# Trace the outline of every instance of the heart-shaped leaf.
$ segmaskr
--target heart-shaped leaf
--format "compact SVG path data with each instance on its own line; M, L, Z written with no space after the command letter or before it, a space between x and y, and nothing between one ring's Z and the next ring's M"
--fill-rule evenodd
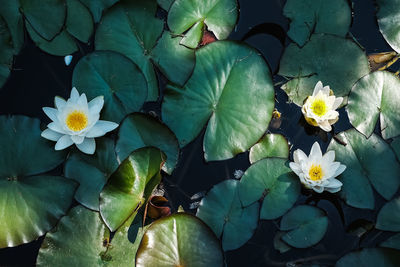
M249 157L250 163L254 163L259 160L265 158L274 157L285 158L287 159L289 155L289 147L288 142L284 136L279 134L266 134L261 140L250 149Z
M400 265L400 253L394 249L382 248L365 248L361 250L349 253L338 260L335 266L338 267L358 266L367 267L374 267L379 266L392 267L396 267Z
M380 210L377 218L376 227L378 229L386 231L394 231L399 232L400 230L400 197L398 197L387 203Z

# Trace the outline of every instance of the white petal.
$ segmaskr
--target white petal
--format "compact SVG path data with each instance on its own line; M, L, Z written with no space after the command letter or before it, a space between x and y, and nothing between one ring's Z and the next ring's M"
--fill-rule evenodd
M118 124L113 122L101 120L99 120L88 132L86 135L86 137L99 137L104 135L108 132L112 131L113 130L119 126Z
M307 156L301 149L298 149L294 151L293 156L294 160L296 163L300 163L302 161L307 160L308 157Z
M103 96L99 96L95 98L88 103L89 111L89 112L93 114L100 113L101 110L104 104L104 98Z
M337 170L336 171L334 175L334 177L336 177L343 173L346 168L346 166L342 164L341 164Z
M43 107L42 109L47 116L53 121L57 121L57 118L58 110L54 108L47 107Z
M78 145L79 144L80 144L84 141L85 137L84 136L72 135L71 138L74 143Z
M334 188L325 188L326 191L332 193L336 193L340 191L341 189L341 187L338 187Z
M323 121L323 122L319 124L319 127L323 130L327 132L329 132L333 129L332 128L328 121Z
M69 66L72 60L73 56L72 55L68 55L64 57L64 61L66 66Z
M77 102L79 98L79 93L75 87L73 87L71 91L70 98L71 101L73 102Z
M78 149L84 153L89 154L94 154L96 147L94 138L85 138L83 142L80 144L78 144L76 145Z
M290 161L289 166L292 170L292 171L296 173L296 175L300 176L302 172L301 167L297 164L293 162L291 162Z
M338 181L340 180L334 179L330 179L329 181L330 183L325 187L330 188L334 188L341 187L343 185L342 182Z
M328 164L332 164L334 162L335 156L335 152L333 150L326 152L323 156L323 161L327 162L325 163Z
M337 97L335 100L334 105L333 103L332 109L335 110L341 105L343 101L343 97Z
M69 135L64 135L58 140L55 146L55 150L61 150L66 148L72 145L74 143Z
M58 133L50 129L45 129L41 134L42 137L52 141L57 141L64 135L59 133Z
M315 192L320 193L322 193L324 191L324 187L318 186L313 186L312 188Z
M321 91L322 91L323 95L328 96L329 96L330 92L330 87L329 86L325 86Z
M87 106L88 102L87 104L87 98L85 94L84 93L79 97L78 101L78 105L81 106Z
M52 130L59 133L64 134L65 134L65 131L60 124L55 122L52 122L48 124L47 127Z
M318 92L323 89L323 85L321 81L318 81L318 82L315 87L312 95L314 96L317 95Z
M55 99L55 105L58 110L63 109L65 107L66 103L66 102L63 98L56 96Z
M315 142L312 147L310 152L310 156L309 157L312 162L316 160L319 161L322 159L322 152L318 142Z

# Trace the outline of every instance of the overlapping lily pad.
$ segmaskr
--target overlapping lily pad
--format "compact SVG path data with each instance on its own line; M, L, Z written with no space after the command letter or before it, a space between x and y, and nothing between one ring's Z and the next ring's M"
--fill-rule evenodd
M6 23L0 15L0 51L1 49L0 58L0 86L1 88L8 78L12 64L13 59L14 47L13 47L10 33Z
M236 0L213 0L209 1L181 0L175 0L169 10L168 19L168 25L171 31L175 34L184 34L185 36L183 44L187 45L188 47L195 48L197 47L203 35L203 28L205 27L215 35L219 40L227 38L230 33L233 29L236 23L238 15L238 5Z
M298 179L287 165L287 160L276 158L268 158L259 161L252 165L244 174L241 179L239 187L239 195L243 205L247 206L263 198L263 203L261 207L260 219L275 219L281 216L289 210L296 201L300 193L300 183Z
M235 180L226 180L214 186L202 200L197 211L197 216L209 225L214 232L222 241L222 246L225 251L239 248L249 240L253 234L257 226L259 214L259 203L256 202L246 207L243 207L238 193L239 182Z
M0 116L0 143L2 154L0 166L0 247L11 247L32 241L43 235L55 225L59 218L65 214L72 202L75 189L77 185L72 181L62 177L42 175L38 175L54 168L64 160L65 153L55 151L52 144L40 136L39 120L21 116Z
M328 219L324 211L314 206L301 205L295 207L282 217L280 228L280 230L287 231L286 234L281 237L283 241L294 247L299 248L306 248L314 245L318 243L324 236L327 230L328 226Z
M352 252L344 256L337 262L335 266L338 267L358 266L369 267L383 266L388 267L395 267L400 265L400 253L394 249L382 248L365 248L359 251Z
M266 134L261 140L250 149L249 159L252 164L261 159L271 157L288 158L289 154L289 147L287 139L283 135L277 134Z
M157 147L166 154L167 159L162 169L169 174L171 174L177 163L179 155L179 144L173 132L165 125L160 121L148 115L137 113L135 114L129 115L123 122L120 127L118 140L116 146L116 152L120 161L124 160L135 150L143 147L150 146Z
M363 50L352 40L328 34L313 34L308 42L304 47L300 48L295 44L290 44L285 50L280 62L279 75L292 79L281 87L293 102L301 107L305 99L312 94L314 88L318 81L322 81L324 85L329 85L336 96L347 96L355 82L360 78L369 73L369 66L367 58Z
M391 146L395 153L398 159L400 160L400 137L396 138L394 138L390 145L391 145Z
M400 86L400 81L397 75L394 74L387 71L376 71L360 79L354 86L349 96L349 100L347 110L351 124L359 131L368 137L373 133L376 123L380 117L380 125L382 136L385 139L391 138L400 135L400 111L397 104L400 102L400 92L398 89Z
M372 134L369 139L354 129L350 129L337 135L337 138L346 145L341 144L333 139L329 145L328 150L334 150L336 155L336 160L346 165L346 169L339 178L343 184L340 195L348 205L358 208L374 209L374 198L371 184L381 196L388 200L392 198L397 191L400 185L400 167L395 155L390 147L386 142L376 135ZM382 178L384 174L385 179Z
M20 6L19 0L2 0L0 3L0 17L2 17L6 23L10 31L14 48L14 54L17 55L21 49L24 43L24 21L22 16L19 10Z
M119 123L127 114L140 110L147 97L147 90L146 81L140 69L129 59L118 53L110 51L97 51L84 57L79 61L74 70L72 84L81 93L85 93L90 100L100 95L104 95L104 107L102 111L102 119L107 120L114 121Z
M204 139L204 146L205 157L207 161L228 159L248 149L262 137L270 122L274 105L274 91L269 68L257 51L245 45L229 41L219 41L208 45L198 50L196 54L196 64L193 74L183 88L175 86L168 86L162 107L162 119L176 135L182 147L191 142L201 131L207 123L207 128Z
M388 231L393 231L400 232L400 197L398 197L389 202L385 204L379 212L377 219L376 226L376 228L381 230Z
M152 147L139 149L134 152L120 165L118 169L110 178L100 195L100 212L104 221L111 231L115 231L135 212L143 205L151 192L154 188L161 180L161 176L160 171L164 162L165 155L158 149Z
M80 183L75 195L75 199L83 205L93 210L99 211L99 197L102 190L108 179L111 175L118 167L118 163L114 148L114 142L110 139L103 138L103 139L96 140L96 153L89 156L76 151L69 156L64 168L64 175Z
M211 229L196 217L185 213L179 213L160 219L155 222L146 230L137 253L136 262L137 267L147 267L157 266L161 267L174 266L193 266L197 267L220 266L224 266L224 258L220 243Z
M168 11L170 7L174 1L175 0L157 0L158 5L165 10Z
M95 0L97 1L89 0L78 0L80 1L88 7L92 14L94 19L94 22L97 23L99 22L101 18L103 13L106 9L110 7L119 1L120 0Z
M400 250L400 233L398 233L390 237L380 244L381 247L392 248L399 250Z
M378 6L378 10L377 14L378 24L381 32L385 39L389 44L396 52L400 52L400 31L398 27L398 22L400 19L400 11L398 7L400 4L400 0L377 0L376 2Z
M285 5L283 11L285 16L291 20L290 27L287 35L295 42L302 47L307 41L312 33L328 33L344 37L349 30L351 19L351 9L346 0L333 0L329 1L321 0L288 0Z

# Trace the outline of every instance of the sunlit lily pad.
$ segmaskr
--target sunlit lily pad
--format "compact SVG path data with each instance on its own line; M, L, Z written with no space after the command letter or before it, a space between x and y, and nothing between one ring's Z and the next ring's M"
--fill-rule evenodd
M179 153L179 144L173 132L165 125L160 121L148 115L136 113L135 114L129 115L123 122L120 127L118 140L116 146L116 151L120 161L124 160L135 150L143 147L150 146L156 147L163 151L167 155L167 160L162 169L169 174L171 174L177 164Z
M6 117L0 115L0 144L2 156L0 164L0 247L11 247L32 241L43 235L55 225L60 217L64 215L72 202L74 193L77 185L72 181L62 177L42 175L36 175L50 170L61 164L65 157L65 153L55 151L52 144L40 136L39 120L21 116Z
M351 124L359 131L368 137L373 133L376 123L380 117L380 127L383 139L387 139L400 135L400 111L397 104L400 102L400 92L398 89L400 86L400 81L397 75L394 74L387 71L376 71L360 79L354 86L349 96L347 110Z
M0 15L4 20L10 31L14 48L14 54L18 54L22 47L24 43L24 21L22 15L19 10L20 6L19 0L2 0L0 6ZM2 50L3 51L4 47Z
M390 237L380 244L381 247L392 248L399 250L400 250L400 233L398 233Z
M281 231L287 231L285 235L282 236L282 240L294 247L299 248L306 248L314 245L318 243L324 236L327 230L328 226L328 218L323 210L313 206L301 205L295 207L282 217L280 228Z
M400 2L399 0L377 0L376 2L378 6L378 10L377 14L378 24L381 32L385 39L389 44L396 52L400 52L400 31L398 27L398 22L400 19L400 12L399 8Z
M220 243L211 229L196 217L189 214L182 213L178 213L173 215L157 220L146 230L137 253L136 262L136 267L151 267L156 266L160 267L179 266L207 267L210 266L224 266L224 258Z
M344 256L337 262L335 266L338 267L361 266L364 267L374 267L379 266L392 267L396 267L400 265L400 253L394 249L382 248L365 248L359 251L352 252Z
M80 1L88 7L92 14L95 22L98 23L100 20L104 11L105 10L110 7L114 4L118 2L120 0L95 0L97 1L89 0L78 0Z
M120 54L110 51L97 51L82 58L75 67L73 75L73 85L81 93L85 93L90 100L100 95L104 95L104 107L102 113L102 119L107 120L114 121L119 123L127 114L140 110L147 97L147 90L146 81L141 71L132 61Z
M137 150L130 155L119 167L115 173L111 176L100 195L100 212L104 221L111 231L115 231L136 211L146 202L146 191L152 191L157 184L161 181L161 176L160 171L163 164L165 156L158 149L150 147Z
M327 150L334 150L336 155L336 160L346 165L346 169L339 178L343 184L340 195L348 205L358 208L374 209L374 198L371 184L377 191L381 195L388 200L392 198L399 188L400 182L400 167L395 155L389 145L378 136L373 133L369 139L354 129L350 129L337 135L337 138L341 140L345 145L338 143L333 138ZM383 174L386 179L381 179Z
M292 102L302 107L304 99L313 94L313 90L318 81L322 81L324 85L329 85L336 96L347 96L355 82L360 78L369 73L369 66L367 58L364 52L354 41L333 35L323 34L313 34L310 40L304 47L300 48L295 44L290 44L285 50L280 63L279 75L291 78L289 82L283 85L282 89L286 92Z
M9 30L6 23L0 15L0 52L1 50L0 57L0 87L4 86L3 85L7 80L10 73L10 70L12 66L14 49Z
M64 176L75 180L80 183L75 195L75 199L83 205L94 210L99 210L99 195L110 176L118 167L118 163L114 148L114 140L104 138L96 141L96 151L94 155L86 155L77 151L72 153L69 157L64 168Z
M265 158L274 157L285 158L287 159L289 155L289 147L288 142L284 136L279 134L266 134L261 140L250 149L249 158L250 162L253 163L261 159Z
M268 158L259 161L249 167L249 168L242 177L239 186L239 195L243 205L247 206L263 198L260 215L260 219L275 219L281 216L289 210L296 201L300 193L300 183L298 178L287 165L287 160L276 158Z
M187 37L190 36L190 40L186 40L185 44L192 48L196 48L203 35L203 27L206 26L208 30L214 33L214 34L219 40L227 38L230 33L233 29L236 23L238 16L238 5L236 0L214 0L210 1L180 0L175 0L169 10L168 19L168 25L171 31L175 34L185 34Z
M287 34L291 39L299 45L302 46L307 42L312 33L327 33L345 37L349 30L351 19L351 9L346 0L333 0L329 1L321 0L288 0L285 5L283 11L285 16L291 21L289 30Z
M222 241L222 246L225 251L239 248L247 242L252 236L257 226L259 214L259 203L256 202L247 207L242 207L238 192L239 182L235 180L226 180L214 186L202 200L197 211L197 216L209 225L214 232Z
M396 232L400 231L400 197L398 197L387 203L380 210L377 218L376 227L378 229L386 231L396 231Z
M198 50L196 54L196 64L193 74L184 87L169 86L165 94L162 109L162 119L176 135L182 147L191 142L202 130L207 123L203 146L206 161L229 159L248 149L262 137L270 122L274 105L274 90L269 69L262 57L253 49L245 45L229 41L219 41L208 45Z

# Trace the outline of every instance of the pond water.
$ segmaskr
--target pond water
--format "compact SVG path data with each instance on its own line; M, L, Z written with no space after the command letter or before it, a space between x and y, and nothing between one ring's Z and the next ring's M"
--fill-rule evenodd
M322 266L331 266L342 256L350 251L363 247L373 247L388 236L375 229L361 238L349 233L349 228L354 228L366 221L374 221L379 210L385 202L382 197L375 193L376 205L373 211L356 209L348 206L341 200L328 193L314 194L304 189L296 204L304 203L317 206L326 211L330 222L327 233L321 242L311 248L303 249L293 249L281 255L273 246L273 239L278 229L280 219L269 221L260 221L254 236L241 248L226 253L227 266L284 266L290 262L305 265L318 264ZM42 106L52 106L55 95L67 97L70 91L73 67L84 54L90 52L93 47L82 47L80 52L75 53L71 66L65 66L63 58L50 56L40 50L29 40L15 61L11 76L0 92L0 114L22 114L38 118L47 124L49 120L42 111ZM203 133L182 150L178 166L170 176L165 176L163 185L173 211L177 210L180 204L188 212L196 212L191 207L191 196L200 192L206 192L214 185L226 179L233 178L235 170L246 170L250 165L247 153L243 153L228 161L205 163L202 148ZM268 62L273 74L278 73L279 61L288 40L283 44L275 37L284 38L283 32L287 31L289 23L282 13L285 0L240 0L240 16L237 26L230 36L230 40L240 40L253 29L257 30L245 41L259 50ZM276 86L276 107L282 115L281 123L277 128L270 127L270 132L283 134L290 142L291 152L299 148L308 153L313 143L317 140L324 152L333 136L307 125L298 106L289 103L286 94ZM383 38L376 24L374 0L352 0L354 18L350 31L358 42L365 48L367 54L379 52L393 51ZM43 238L14 248L0 249L0 266L34 266L37 253ZM351 128L346 112L343 108L339 110L340 120L334 127L334 132L338 133ZM145 106L145 111L160 111L159 103L153 103ZM278 85L283 79L275 75L274 82ZM161 86L165 86L165 79L160 76ZM391 67L396 71L397 64ZM280 26L282 31L276 25Z

